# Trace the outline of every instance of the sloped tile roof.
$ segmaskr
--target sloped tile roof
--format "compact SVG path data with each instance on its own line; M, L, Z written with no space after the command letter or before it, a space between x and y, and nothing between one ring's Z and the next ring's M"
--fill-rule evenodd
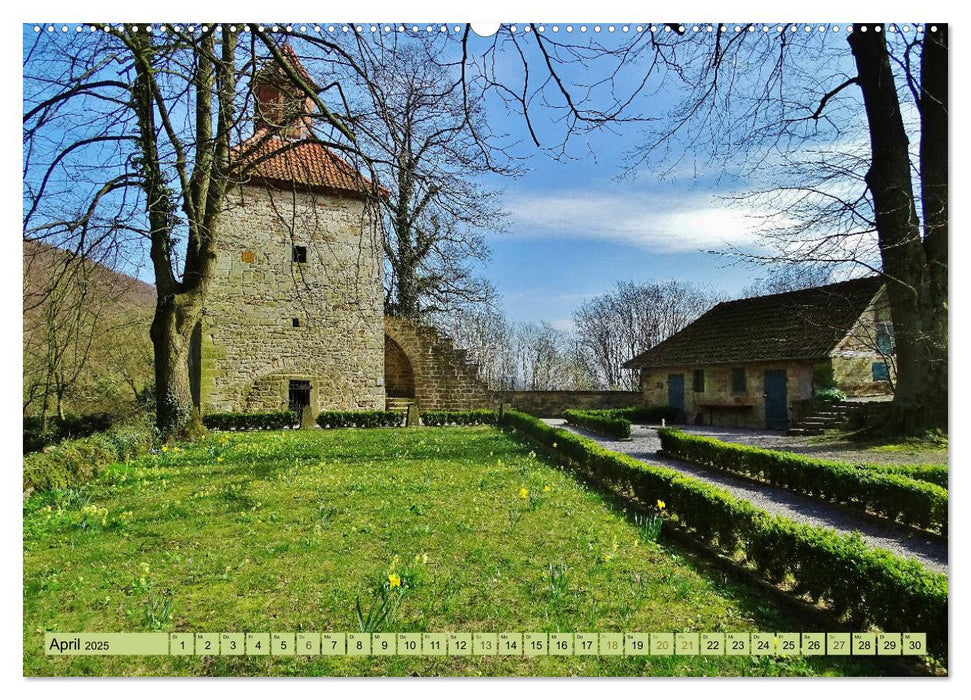
M276 136L270 136L266 130L261 130L238 147L233 149L234 165L240 180L244 182L258 182L280 187L293 187L302 190L349 194L363 196L372 191L372 183L347 162L315 140L290 141ZM386 190L380 189L379 194L387 194Z
M873 276L804 290L724 302L719 304L677 333L624 364L628 368L661 367L791 359L816 359L826 357L846 335L872 301L883 284L881 278Z

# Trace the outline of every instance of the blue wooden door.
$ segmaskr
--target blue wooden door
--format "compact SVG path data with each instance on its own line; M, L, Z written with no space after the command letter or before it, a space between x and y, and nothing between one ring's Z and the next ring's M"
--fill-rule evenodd
M677 409L680 413L684 412L684 374L670 374L668 377L668 405L673 408Z
M785 370L766 370L764 374L764 391L766 427L770 429L787 429L789 424L787 401L786 375Z

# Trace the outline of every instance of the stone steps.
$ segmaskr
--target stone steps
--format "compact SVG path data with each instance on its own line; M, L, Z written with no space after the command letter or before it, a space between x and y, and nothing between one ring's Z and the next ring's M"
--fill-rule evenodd
M818 429L799 427L792 427L788 429L787 434L791 436L807 436L820 435L824 432L822 429Z
M827 430L837 429L845 426L852 415L859 408L845 402L837 402L823 408L795 423L788 430L789 435L821 435Z
M403 413L407 413L409 407L415 404L415 400L410 398L388 397L386 400L386 410L399 412Z

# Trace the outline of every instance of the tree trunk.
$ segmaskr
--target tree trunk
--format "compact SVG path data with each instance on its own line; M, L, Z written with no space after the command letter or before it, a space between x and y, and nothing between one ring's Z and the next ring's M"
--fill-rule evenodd
M945 229L942 285L940 251L932 263L928 258L917 215L910 169L909 142L904 128L896 86L883 33L873 31L874 27L855 25L849 41L855 59L869 127L872 159L866 178L873 202L878 238L894 328L898 376L888 431L914 433L947 427L947 344L946 225ZM932 141L943 141L946 160L946 107L943 130L937 125L924 138ZM946 49L934 62L934 69L946 73Z
M396 315L413 320L417 320L420 314L416 275L417 273L415 266L409 261L402 260L399 271L397 289Z
M48 390L45 388L44 398L43 398L41 414L41 427L40 425L41 433L47 429L48 421L49 397Z
M151 334L155 355L156 409L156 425L164 437L192 437L199 432L201 424L198 412L193 404L189 368L189 359L193 329L201 317L202 297L198 292L187 292L182 294L159 297L151 329Z
M924 327L926 331L929 384L938 394L929 405L933 416L933 427L947 428L948 372L948 82L948 27L944 24L925 27L924 44L921 56L921 140L920 160L922 211L924 222L924 248L926 263L922 292Z
M56 410L59 420L64 421L65 417L63 405L63 398L65 391L65 387L62 381L59 378L56 389Z

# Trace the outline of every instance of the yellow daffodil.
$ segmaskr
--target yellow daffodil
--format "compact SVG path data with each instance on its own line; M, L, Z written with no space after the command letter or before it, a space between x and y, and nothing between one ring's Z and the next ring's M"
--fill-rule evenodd
M549 492L551 491L551 487L549 485L545 485L543 491L545 492Z
M223 458L222 456L218 456L216 460L218 464L223 462Z
M529 492L524 486L520 491L520 496L523 500L524 499L528 498Z
M399 576L393 573L388 575L388 579L390 590L401 586L401 580Z
M662 510L666 507L666 503L662 500L658 499L660 500L657 500L657 507Z
M163 445L162 448L162 452L166 452L168 451L168 447L167 445Z
M558 443L554 442L553 441L552 446L554 449L557 448L557 444Z

